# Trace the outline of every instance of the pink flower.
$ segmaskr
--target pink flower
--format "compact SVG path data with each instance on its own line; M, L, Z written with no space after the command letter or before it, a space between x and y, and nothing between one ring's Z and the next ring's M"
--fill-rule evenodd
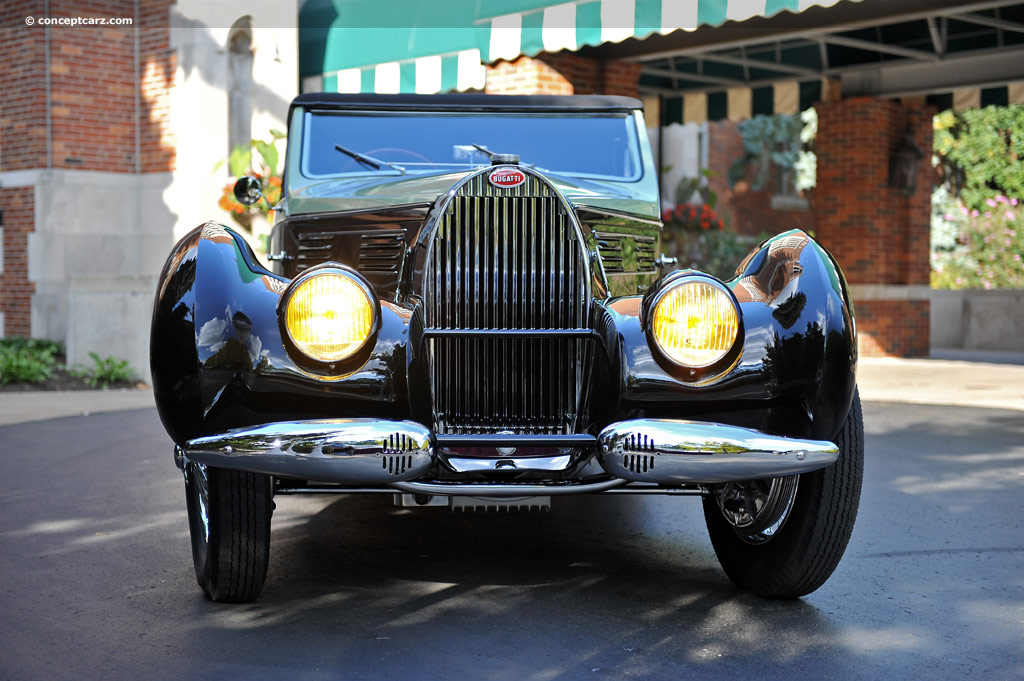
M972 210L970 214L973 217L977 217L980 215L979 211L975 209L976 210Z
M984 282L983 280L983 286L986 290L991 289L991 284L989 281L985 280Z
M953 219L953 215L949 213L945 213L947 214L944 214L943 219L948 222L952 221Z
M990 206L991 207L995 207L997 206L997 202L992 199L986 199L986 204Z
M994 197L997 202L1001 203L1005 203L1008 201L1007 197L1006 197L1002 195L996 195L998 196Z
M1018 204L1018 199L1014 198L1010 199L1010 205L1013 206L1017 206Z
M992 217L992 213L990 211L986 211L983 215L987 218L991 218Z
M958 285L962 285L963 283L963 282L962 278L958 277L957 277L955 281L956 284Z
M969 212L966 206L962 205L960 205L960 209L962 214L966 216L970 213Z
M1005 219L1010 220L1015 220L1015 216L1014 213L1009 210L1007 210L1004 214Z

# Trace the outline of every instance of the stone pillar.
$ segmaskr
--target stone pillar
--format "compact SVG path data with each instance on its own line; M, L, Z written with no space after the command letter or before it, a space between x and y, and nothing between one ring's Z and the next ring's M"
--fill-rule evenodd
M839 261L850 285L857 314L860 352L865 356L927 356L929 352L929 259L932 131L932 109L919 106L905 107L901 102L862 97L817 104L818 131L815 143L817 158L817 182L812 201L817 238ZM909 124L913 130L915 144L923 153L914 193L909 196L888 186L890 154L902 144Z
M489 94L601 94L638 97L638 80L642 68L639 64L614 60L595 60L568 53L542 53L534 57L521 56L513 61L500 61L487 68L485 91Z

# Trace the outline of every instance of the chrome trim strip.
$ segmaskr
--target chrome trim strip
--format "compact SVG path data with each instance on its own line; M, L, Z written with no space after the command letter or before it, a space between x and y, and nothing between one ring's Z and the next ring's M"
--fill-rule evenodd
M389 421L370 419L332 419L274 423L248 428L235 429L222 434L192 439L185 444L186 459L213 466L323 482L357 485L384 483L411 479L426 475L434 459L429 428L411 421Z
M438 448L447 447L524 447L581 448L594 447L598 444L597 438L589 434L513 434L494 433L492 434L475 434L457 435L439 434L435 435L435 443Z
M640 419L615 423L605 428L599 436L598 462L608 473L631 481L667 484L708 484L770 478L810 472L830 465L838 459L839 448L831 442L788 438L768 435L755 430L719 424L681 420Z
M512 484L490 483L449 483L393 482L390 486L401 491L418 494L445 495L457 495L494 497L550 496L602 492L625 484L627 480L613 479L591 483Z
M451 456L445 458L445 462L457 473L487 472L494 471L536 471L559 472L567 470L573 465L574 457L569 454L550 457L510 457L486 458Z

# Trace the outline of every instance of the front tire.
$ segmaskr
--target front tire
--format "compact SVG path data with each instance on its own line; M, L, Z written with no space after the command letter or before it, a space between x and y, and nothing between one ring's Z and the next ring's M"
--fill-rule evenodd
M862 483L864 447L863 420L859 396L856 392L849 413L835 441L840 451L838 461L827 468L801 475L793 491L779 479L771 487L773 494L765 494L769 486L748 484L730 497L718 485L704 499L704 513L713 548L725 573L740 588L766 598L787 599L797 598L815 591L829 578L837 566L849 541L857 514ZM761 490L756 504L747 504L754 512L737 521L738 515L727 501L756 489ZM786 506L780 517L770 516L767 521L757 524L758 511L762 508L771 510Z
M193 559L197 581L209 598L215 602L238 603L255 600L260 593L266 576L269 558L270 524L273 506L270 476L206 466L189 461L185 470L187 506Z

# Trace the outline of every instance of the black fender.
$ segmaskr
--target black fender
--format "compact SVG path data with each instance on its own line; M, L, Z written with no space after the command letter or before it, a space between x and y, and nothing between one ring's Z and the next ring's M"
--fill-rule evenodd
M596 420L604 422L626 418L689 418L754 428L779 435L830 440L838 433L852 402L856 381L857 345L853 306L843 274L835 259L806 233L794 229L765 241L742 261L735 277L725 283L739 302L743 330L742 349L735 366L711 380L689 381L665 368L648 339L643 318L644 296L630 296L603 301L596 323L612 362L597 393L605 397L594 402ZM660 282L651 287L656 292Z
M373 416L399 419L408 417L405 372L409 311L381 300L381 327L367 362L349 374L328 377L314 374L297 365L283 344L278 318L278 304L290 281L263 268L243 238L225 226L208 222L189 233L176 244L161 273L152 318L150 354L154 393L159 414L171 438L179 444L194 437L218 433L231 428L282 420Z

